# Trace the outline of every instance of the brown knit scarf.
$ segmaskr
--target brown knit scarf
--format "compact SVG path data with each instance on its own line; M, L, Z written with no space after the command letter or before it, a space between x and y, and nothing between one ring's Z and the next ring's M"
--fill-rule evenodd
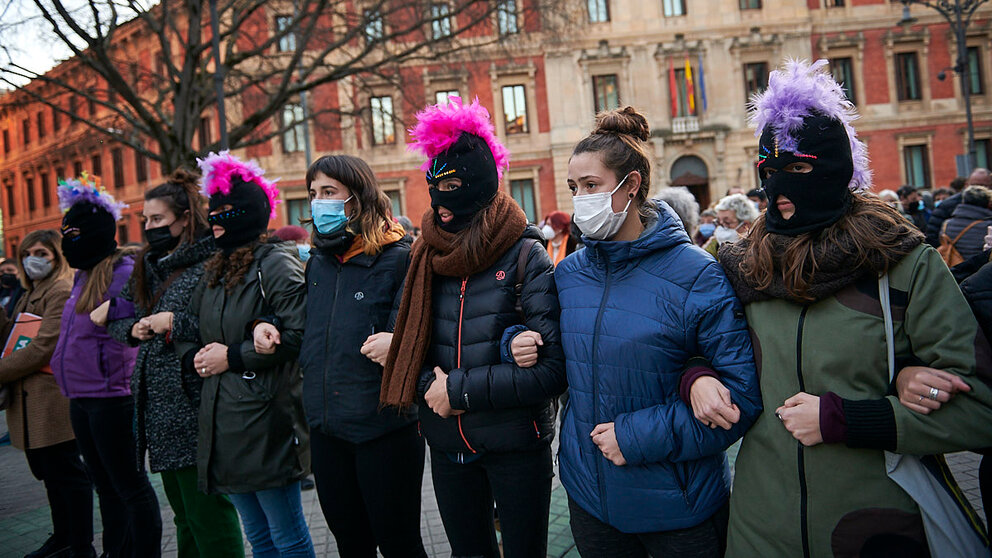
M481 260L474 267L470 265L464 238L470 229L456 233L446 232L436 224L434 210L430 209L423 215L421 239L413 246L411 262L406 280L383 376L380 399L382 405L407 408L415 401L417 381L430 343L432 327L432 283L435 274L451 277L466 277L482 271L495 264L498 259L519 240L527 225L527 217L513 199L502 190L497 195L481 216L484 236L487 241Z
M718 259L725 271L738 297L743 304L772 299L784 299L803 304L827 298L853 283L868 272L879 274L897 263L923 241L923 235L907 222L885 232L900 242L889 251L871 250L864 261L859 258L855 243L849 234L840 235L838 241L829 243L821 240L814 245L812 257L816 264L817 270L811 280L806 295L813 300L796 298L786 286L780 270L785 267L781 259L793 237L776 234L769 234L776 255L774 266L778 272L774 274L772 282L768 287L760 291L748 281L741 269L741 264L752 243L749 237L734 243L721 246ZM858 226L875 230L884 229L883 221L871 215L862 215Z

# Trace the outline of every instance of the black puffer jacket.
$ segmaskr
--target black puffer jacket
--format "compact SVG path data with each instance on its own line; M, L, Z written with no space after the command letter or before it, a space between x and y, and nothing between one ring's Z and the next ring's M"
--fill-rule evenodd
M375 256L360 254L341 264L336 256L314 249L306 269L307 289L307 316L299 361L304 372L303 401L309 426L326 434L355 443L365 442L416 421L416 407L399 414L394 408L378 409L383 368L360 353L360 348L370 334L391 330L390 315L396 300L400 296L410 259L410 239L405 239L386 245L381 253Z
M950 218L956 208L962 202L962 194L958 193L940 202L942 203L932 211L930 218L927 222L925 233L926 242L935 248L940 247L940 233L942 229L944 221Z
M421 376L418 390L421 398L434 378L434 366L449 373L447 387L451 407L464 413L444 420L423 403L419 413L423 433L434 450L471 453L527 450L549 442L554 432L554 413L551 401L566 389L565 365L559 329L560 310L553 274L553 266L536 227L529 226L521 239L487 270L465 278L436 276L433 282L433 325L431 346ZM521 300L526 328L540 333L543 340L537 364L530 368L519 368L515 364L501 363L500 352L501 335L507 327L523 323L515 308L517 300L515 291L518 257L524 238L535 238L527 258Z
M942 226L942 230L952 242L956 237L958 240L955 246L961 257L967 260L983 252L984 248L984 241L988 227L992 225L992 210L985 207L962 203L955 208L950 218L946 220ZM972 226L966 232L962 233L968 226Z
M974 314L987 340L992 344L992 263L987 263L976 272L962 282L960 287Z

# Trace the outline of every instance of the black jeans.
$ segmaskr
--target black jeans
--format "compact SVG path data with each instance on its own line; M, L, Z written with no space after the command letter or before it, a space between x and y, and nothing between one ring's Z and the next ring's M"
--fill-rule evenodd
M76 440L70 440L55 445L36 449L28 449L24 452L32 474L45 485L48 500L50 504L54 536L78 552L83 553L92 547L93 534L92 501L93 488L85 469Z
M462 464L453 462L444 452L431 451L431 465L435 492L442 520L454 557L473 557L500 558L494 523L493 505L494 499L500 521L504 556L508 558L546 557L551 487L553 472L550 443L538 449L524 452L489 453L470 463Z
M80 450L98 494L104 530L104 549L111 557L130 556L145 558L155 558L161 555L162 525L157 497L145 473L137 466L135 443L133 432L133 398L128 396L108 398L79 398L70 400L70 417Z
M384 557L427 557L422 541L420 528L421 494L425 451L423 439L418 434L416 424L412 424L370 441L357 444L324 434L316 429L311 430L311 459L318 497L326 521L335 538L339 553L344 558L375 558L377 547Z
M656 558L678 557L683 558L718 558L723 556L726 548L727 525L729 518L729 508L726 503L712 516L695 527L661 532L631 534L622 532L592 516L569 498L570 527L580 556L592 558L641 558L649 556Z

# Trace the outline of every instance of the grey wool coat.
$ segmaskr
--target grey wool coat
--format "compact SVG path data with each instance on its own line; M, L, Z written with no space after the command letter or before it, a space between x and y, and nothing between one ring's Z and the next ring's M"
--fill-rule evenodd
M216 250L213 238L208 236L195 243L181 243L173 252L157 259L147 252L143 255L149 299L154 297L173 273L182 270L167 288L150 312L134 303L134 315L116 319L112 309L107 329L114 339L139 347L132 379L132 393L135 400L135 428L138 464L143 467L146 450L152 472L175 470L196 466L198 422L198 411L203 380L191 371L184 372L172 340L184 336L198 336L197 320L188 311L190 299L204 272L204 263ZM153 339L141 342L131 336L132 326L144 316L160 312L173 312L172 332L168 335L156 335ZM117 306L124 307L135 300L135 283L133 275L119 296L125 302Z

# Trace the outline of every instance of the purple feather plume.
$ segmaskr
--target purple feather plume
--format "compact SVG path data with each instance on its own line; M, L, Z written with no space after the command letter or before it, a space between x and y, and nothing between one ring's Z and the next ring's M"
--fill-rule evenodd
M58 182L57 192L60 210L67 212L71 207L79 203L87 202L104 209L114 217L115 221L121 219L123 209L129 206L122 202L118 202L102 188L98 189L84 172L79 178L66 178Z
M839 121L845 126L850 142L854 171L849 187L853 191L863 191L871 188L872 178L866 145L859 139L851 123L859 117L854 106L846 97L841 87L825 69L828 61L821 59L811 64L804 60L788 59L784 68L770 72L768 87L763 92L753 95L749 104L748 122L756 128L755 136L759 138L766 126L772 126L781 150L795 152L799 142L794 134L802 128L804 117L811 115L814 111Z

